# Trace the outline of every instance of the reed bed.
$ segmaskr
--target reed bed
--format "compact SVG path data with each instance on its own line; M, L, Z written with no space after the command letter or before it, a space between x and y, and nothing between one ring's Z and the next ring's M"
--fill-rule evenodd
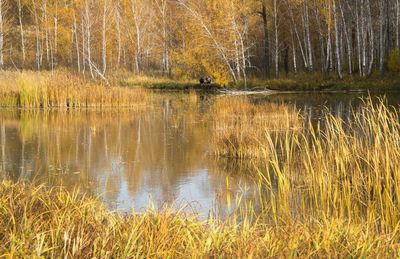
M211 115L214 122L214 131L211 138L211 147L212 153L218 157L226 157L243 159L246 158L259 158L262 154L262 143L260 143L264 138L265 131L273 132L277 134L287 131L297 131L301 126L301 119L298 112L294 107L288 105L275 103L265 103L257 104L253 102L246 96L231 97L225 96L217 99L214 103L212 107Z
M284 131L284 135L276 135L265 129L259 141L263 166L257 167L260 208L256 208L249 204L242 204L231 217L223 221L212 219L201 221L195 216L185 214L180 210L166 209L138 214L124 215L108 211L103 208L100 201L58 188L50 188L21 182L13 183L4 180L0 184L0 254L6 257L75 257L89 258L97 257L108 258L125 257L183 258L216 257L222 258L243 257L255 258L262 257L330 257L339 258L370 257L398 257L400 248L400 209L400 123L398 110L381 102L375 105L369 100L362 109L353 111L353 120L346 122L327 113L319 123L294 131Z
M150 211L143 214L122 215L105 210L99 202L87 197L83 197L76 192L70 193L58 188L49 188L28 184L3 181L0 186L0 254L6 257L13 257L116 258L188 258L211 257L225 258L240 257L248 258L267 257L341 257L384 256L397 255L399 236L397 231L389 234L379 234L361 225L336 220L304 223L288 222L284 225L270 225L257 221L250 223L245 220L240 225L232 221L224 223L212 220L200 222L194 217L168 209L160 212Z
M330 114L326 114L323 121L317 124L310 124L309 130L298 133L287 133L284 138L278 139L266 131L264 143L269 143L264 147L267 151L269 156L264 156L265 167L262 171L267 172L261 174L265 188L271 191L271 195L277 199L262 204L276 204L271 207L274 217L293 218L305 219L309 218L346 220L350 223L364 224L366 229L373 231L397 234L399 226L400 212L400 124L399 112L396 108L386 106L382 100L376 105L371 100L367 100L363 108L358 111L353 111L352 120L347 122Z
M147 103L149 95L145 89L139 88L131 89L120 87L101 85L89 80L86 80L81 77L65 71L59 71L52 74L49 72L43 72L39 73L35 72L4 72L0 73L0 107L44 108L51 108L55 107L68 108L85 108L92 107L96 108L105 107L136 107Z

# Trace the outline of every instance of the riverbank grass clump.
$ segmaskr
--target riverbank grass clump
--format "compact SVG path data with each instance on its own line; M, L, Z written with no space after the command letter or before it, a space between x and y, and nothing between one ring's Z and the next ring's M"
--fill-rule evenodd
M263 155L265 166L259 169L264 187L270 191L270 196L262 196L269 199L260 204L271 204L271 210L274 218L297 218L303 220L310 218L336 220L345 220L357 224L364 224L366 229L372 230L378 233L391 233L398 236L400 221L400 121L398 108L386 106L382 100L376 105L369 99L361 110L352 110L352 119L347 121L329 114L325 115L319 123L309 125L309 129L298 132L292 132L283 138L278 138L266 132L265 141L269 156Z
M212 153L218 157L224 157L244 159L245 158L259 158L262 154L262 148L267 143L263 142L266 131L279 135L287 131L297 131L301 126L301 119L298 111L292 106L284 104L274 103L256 103L246 96L228 97L230 96L222 96L213 103L211 115L214 122L214 131L211 138L211 144Z
M0 72L0 106L5 107L38 108L84 108L93 107L97 108L106 107L134 107L145 104L149 97L148 92L142 88L131 89L120 87L102 85L65 71L57 71L53 74L46 72Z

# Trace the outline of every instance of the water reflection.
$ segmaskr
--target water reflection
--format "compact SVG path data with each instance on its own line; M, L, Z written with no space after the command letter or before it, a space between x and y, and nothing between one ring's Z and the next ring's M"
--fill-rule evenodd
M70 189L77 186L89 194L101 197L110 209L129 211L133 208L138 211L143 210L152 202L155 208L160 208L165 204L190 204L190 210L194 210L205 216L212 211L222 215L230 213L234 208L230 201L236 194L250 197L251 178L242 176L236 172L237 168L224 168L207 154L207 149L211 122L204 119L209 107L209 103L172 96L164 98L156 104L141 112L122 111L117 112L109 111L29 111L13 110L1 112L1 167L3 174L12 179L23 179L39 181L51 186L65 186Z
M0 111L1 175L15 180L20 179L35 180L51 186L64 186L71 189L77 186L88 194L99 196L110 209L126 211L133 209L140 211L152 204L159 209L168 204L184 205L189 204L188 208L208 217L210 213L223 217L235 210L235 199L241 196L243 201L256 202L255 187L250 172L254 171L247 163L239 164L223 160L217 161L208 155L209 138L213 124L208 113L214 97L201 98L191 95L164 95L143 111L98 111L94 110L74 111L44 111L4 110ZM363 106L359 94L347 95L290 95L258 96L252 97L254 102L283 102L292 104L299 108L306 120L319 122L325 109L342 118L351 118L350 108ZM398 102L398 95L391 95L387 102L394 104Z

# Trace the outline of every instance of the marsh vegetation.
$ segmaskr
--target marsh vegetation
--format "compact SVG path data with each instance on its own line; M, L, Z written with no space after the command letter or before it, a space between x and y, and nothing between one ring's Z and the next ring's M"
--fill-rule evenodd
M198 220L197 216L184 211L169 208L150 210L143 213L132 213L127 215L111 212L104 208L98 200L83 196L78 192L70 192L61 187L37 186L29 183L4 181L0 184L1 253L7 256L20 256L121 257L211 257L216 256L233 257L359 257L398 256L399 228L399 209L400 128L398 108L387 106L384 101L374 102L367 99L362 107L352 110L350 121L327 112L317 122L303 121L304 127L299 127L301 119L294 112L292 125L286 112L287 121L278 116L283 123L267 125L263 132L253 136L260 147L254 150L261 162L252 166L259 202L257 206L251 201L242 202L239 195L231 200L238 205L227 219L218 219L211 217L206 220ZM244 97L236 101L248 110L242 115L238 112L237 116L256 116L260 111L255 111ZM278 114L289 110L282 105L273 106ZM247 142L238 142L238 150L246 150L249 146ZM215 102L216 108L226 100L222 99ZM196 102L194 98L186 108L190 109ZM273 129L279 130L282 134L274 134ZM236 158L248 158L243 155Z
M319 1L295 0L81 0L77 1L19 0L0 0L0 257L21 258L136 258L332 257L337 258L400 257L400 96L394 90L400 90L400 0L323 0ZM253 90L250 96L234 96ZM364 90L373 90L377 99Z
M53 74L49 72L36 73L34 72L4 72L0 73L0 106L5 107L36 108L42 108L46 109L53 108L80 108L129 107L138 107L145 104L149 97L144 88L137 88L129 89L121 87L102 85L93 81L84 79L82 77L66 71L58 71Z
M66 111L8 110L2 113L1 143L3 180L0 185L0 253L9 256L25 256L114 257L124 256L137 257L233 257L277 257L332 256L337 257L396 256L400 239L398 228L400 215L399 210L400 127L398 107L390 106L385 99L365 98L343 115L328 109L321 109L318 116L313 119L307 117L301 109L281 101L267 102L262 99L243 96L203 96L191 91L179 99L174 94L155 95L152 106L139 112L98 110L84 113L77 110ZM201 202L215 200L215 208L207 207L196 211L194 204L173 206L173 200L178 197L187 198L186 188ZM139 197L155 188L164 190L153 202ZM127 199L115 213L111 201L130 196L139 198ZM139 210L127 209L130 205L146 206L143 202L154 204ZM17 143L8 140L17 133L20 138ZM204 182L204 171L210 182ZM111 163L111 168L105 170L107 163ZM201 159L198 154L209 154ZM244 181L250 188L245 190Z

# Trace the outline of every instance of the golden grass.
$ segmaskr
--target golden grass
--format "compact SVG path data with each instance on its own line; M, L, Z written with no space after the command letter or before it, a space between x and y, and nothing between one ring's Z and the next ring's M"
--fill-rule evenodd
M98 202L91 199L80 199L77 193L69 193L55 189L51 190L22 184L11 184L3 181L0 188L2 192L2 203L0 239L0 253L7 257L61 257L100 257L104 258L127 257L176 257L183 258L216 257L228 258L233 257L303 257L307 256L324 257L328 256L339 257L382 256L397 255L399 236L397 231L391 233L377 232L368 229L362 225L336 220L315 221L311 220L307 223L289 222L281 226L264 224L259 221L244 224L224 223L212 221L199 222L196 218L167 210L162 212L149 212L139 215L124 216L106 211Z
M63 190L39 187L29 184L0 182L0 253L6 257L97 257L112 258L121 257L190 258L217 257L226 258L247 257L251 258L266 257L332 257L336 258L373 257L398 257L400 249L400 121L398 109L388 107L382 102L376 105L367 100L361 111L353 111L354 120L349 124L327 113L323 119L324 123L318 125L310 124L309 130L284 131L283 137L266 130L259 140L261 150L269 150L258 156L264 161L264 167L259 169L259 196L261 208L254 208L249 204L243 204L232 216L223 222L210 219L205 221L168 209L159 212L149 211L143 214L123 215L106 211L98 201L80 196L77 192L69 193ZM242 112L235 107L228 109L232 112Z
M148 92L141 88L131 89L120 87L113 87L100 85L92 81L86 80L79 76L63 71L58 71L53 74L49 72L26 72L0 72L0 106L5 107L42 108L63 107L61 108L108 107L134 107L145 104L149 97Z
M299 130L301 122L299 114L293 107L283 104L270 103L256 104L252 102L247 96L231 97L226 96L216 99L212 107L211 115L214 122L214 131L212 135L211 148L213 154L219 157L244 158L259 158L262 154L262 143L265 139L265 131L274 132L278 134L286 131Z
M124 86L133 87L133 88L140 87L157 89L172 90L181 90L193 88L201 86L197 80L177 80L166 77L154 76L137 75L133 76L129 75L124 75L112 80Z
M353 121L349 123L328 114L324 116L325 124L311 125L309 131L287 133L284 139L278 139L266 132L268 156L264 156L266 173L261 174L265 188L269 190L277 198L273 207L275 217L292 218L296 216L304 218L311 217L344 220L358 224L364 224L367 229L386 232L398 231L400 216L400 121L398 110L392 107L387 107L382 101L375 106L369 99L361 111L353 111Z
M211 257L227 258L238 257L324 257L329 256L338 257L382 256L397 255L399 236L398 231L388 234L379 234L360 225L337 220L328 220L319 222L311 220L307 223L288 222L283 226L263 224L260 220L250 223L245 220L240 224L236 224L232 221L224 223L210 220L202 223L195 218L168 209L162 212L149 211L140 215L135 214L126 216L106 211L98 201L80 196L77 192L69 193L60 189L39 187L28 184L3 181L0 186L0 254L6 257L22 257L121 258L188 258Z

